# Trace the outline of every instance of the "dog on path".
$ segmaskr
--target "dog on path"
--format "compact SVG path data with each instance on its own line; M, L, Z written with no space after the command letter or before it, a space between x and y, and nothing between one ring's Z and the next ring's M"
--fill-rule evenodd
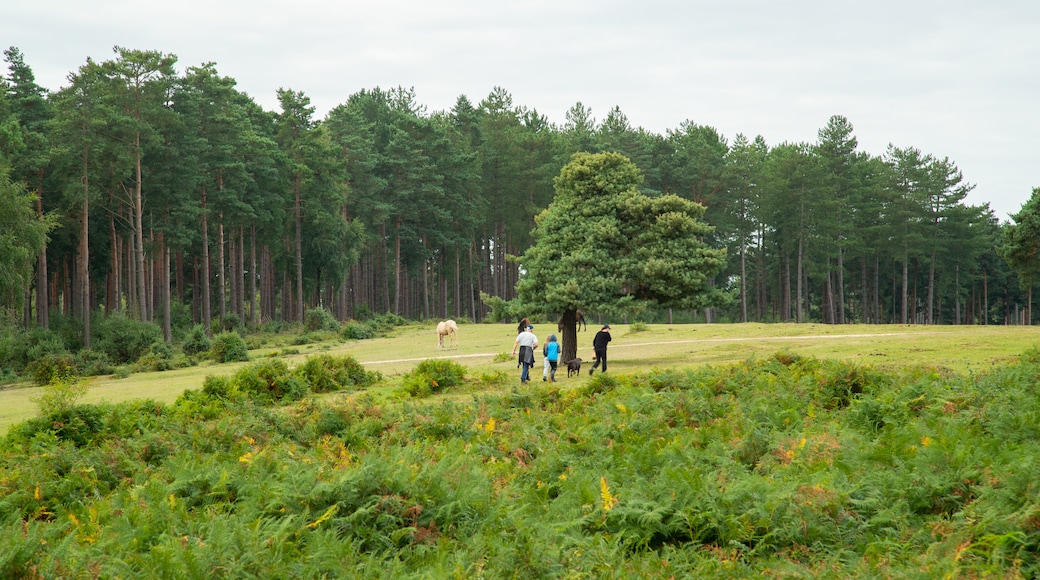
M576 358L565 362L567 369L567 376L570 377L575 374L580 376L580 372L582 360L581 358Z

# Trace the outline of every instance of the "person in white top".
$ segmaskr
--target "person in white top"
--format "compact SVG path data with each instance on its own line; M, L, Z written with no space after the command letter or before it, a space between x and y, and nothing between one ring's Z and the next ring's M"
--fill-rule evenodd
M534 364L534 350L538 344L538 338L533 334L533 325L528 325L524 331L518 334L514 342L512 355L516 355L518 346L519 348L518 366L522 368L521 377L521 383L526 384L529 380L529 373L530 369Z

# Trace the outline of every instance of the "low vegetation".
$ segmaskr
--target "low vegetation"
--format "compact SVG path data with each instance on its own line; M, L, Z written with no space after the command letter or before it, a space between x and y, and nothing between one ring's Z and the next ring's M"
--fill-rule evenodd
M0 446L0 577L174 577L251 575L262 577L576 577L1036 577L1040 572L1040 503L1036 477L1040 464L1040 399L1033 388L1040 373L1040 351L1030 350L1014 361L971 374L921 366L897 371L783 351L735 363L597 375L566 389L555 383L518 390L506 383L487 384L504 373L459 374L451 395L424 398L403 376L396 402L381 402L371 396L352 361L313 357L291 370L277 359L254 362L185 393L172 404L144 400L115 404L79 404L76 386L55 386L39 417L12 427ZM408 375L444 379L454 367L423 361Z

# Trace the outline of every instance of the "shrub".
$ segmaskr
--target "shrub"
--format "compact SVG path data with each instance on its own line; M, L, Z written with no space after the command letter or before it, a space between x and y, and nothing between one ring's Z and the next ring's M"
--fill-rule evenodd
M373 328L367 324L354 321L348 321L343 327L340 334L342 338L349 340L361 340L373 338L375 336L375 332Z
M69 354L47 354L29 363L25 369L26 373L32 377L34 383L38 385L46 385L56 381L70 380L78 374L75 357Z
M310 309L305 313L305 320L304 327L307 332L323 331L328 331L337 332L340 328L340 324L333 314L324 308L319 307Z
M629 328L629 333L634 333L645 332L649 330L649 326L643 322L634 322Z
M96 327L97 338L94 343L96 349L106 354L113 363L120 364L135 361L147 352L153 343L162 340L162 333L160 327L153 323L140 321L127 318L124 314L117 312L103 318Z
M76 406L79 400L87 393L89 385L82 380L64 379L56 378L44 387L41 395L35 401L39 408L41 416L47 416L62 412Z
M238 370L232 377L230 381L230 389L232 393L237 392L261 403L279 402L285 400L297 400L307 395L307 385L301 379L290 372L286 363L278 359L270 359L257 362Z
M192 327L185 337L182 346L182 350L185 354L192 355L196 355L210 350L211 346L211 342L209 338L206 334L203 325L199 324Z
M479 380L480 386L489 387L501 386L510 381L510 375L505 371L500 369L496 369L488 372L481 373Z
M32 361L50 354L64 354L68 352L65 344L59 335L51 331L40 328L33 328L26 331L11 329L4 332L0 337L0 366L15 372L20 372Z
M616 374L599 374L592 377L581 387L579 387L578 392L586 396L602 394L615 390L622 385Z
M886 379L878 373L872 371L865 367L852 365L845 363L828 362L822 370L818 379L818 401L827 409L838 409L848 407L852 400L865 392L875 384L883 384Z
M48 430L52 432L61 440L70 442L79 448L94 441L103 431L105 414L102 407L95 405L77 405L49 413L38 419L43 428L38 430Z
M173 352L169 345L161 341L152 344L148 353L144 354L134 363L133 368L134 372L161 371L169 370L174 367L172 363L173 356Z
M237 314L230 312L223 316L220 322L220 327L223 332L230 332L237 331L244 327L241 319Z
M213 337L210 350L210 356L214 361L223 363L223 362L246 361L249 359L248 352L244 341L240 335L234 332L221 332Z
M113 372L113 368L109 359L105 353L91 349L82 349L76 355L76 363L81 375L86 376L93 376L109 374Z
M408 324L408 320L392 313L386 313L375 317L369 322L380 332L385 332L395 327L407 325Z
M295 369L295 373L302 378L312 391L320 393L334 391L346 387L356 386L361 387L369 385L376 381L377 374L366 372L364 368L355 358L348 356L317 355L310 357L301 365Z
M415 369L403 376L402 386L407 393L414 397L424 396L434 393L445 391L462 384L466 371L465 367L454 361L446 359L429 359L419 363Z
M231 394L231 384L230 377L213 375L207 375L204 379L201 391L206 396L223 399L229 398Z

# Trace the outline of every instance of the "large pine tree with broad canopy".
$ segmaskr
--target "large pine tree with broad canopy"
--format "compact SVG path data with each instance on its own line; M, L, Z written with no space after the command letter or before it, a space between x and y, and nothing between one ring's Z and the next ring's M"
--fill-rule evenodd
M701 221L705 207L674 195L648 196L638 191L643 175L631 161L619 153L576 153L554 181L556 195L549 207L537 216L533 244L518 260L522 274L516 290L525 308L551 316L561 314L564 362L577 354L575 316L578 310L609 315L636 313L652 305L690 309L720 304L726 296L711 286L711 278L725 265L726 250L710 248L701 240L713 231L713 227Z

